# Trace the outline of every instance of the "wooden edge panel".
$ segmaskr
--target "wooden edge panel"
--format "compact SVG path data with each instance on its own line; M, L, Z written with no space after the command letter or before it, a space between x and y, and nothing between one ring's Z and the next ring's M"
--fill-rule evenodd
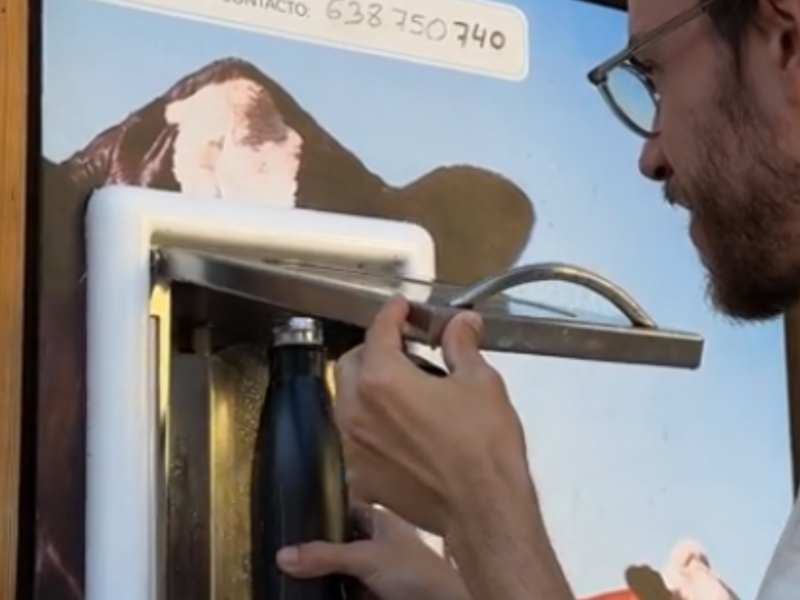
M18 505L20 474L21 409L23 361L24 276L27 144L28 50L29 0L0 0L0 600L12 600L16 595L18 528Z

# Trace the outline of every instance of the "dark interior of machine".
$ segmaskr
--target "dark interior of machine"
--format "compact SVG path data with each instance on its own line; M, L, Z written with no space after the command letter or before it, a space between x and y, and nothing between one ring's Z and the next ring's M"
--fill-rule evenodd
M274 327L291 316L287 311L248 299L193 285L176 283L172 287L172 349L170 376L170 426L166 441L168 457L165 505L167 560L164 584L168 598L216 597L215 590L233 597L247 594L250 577L249 550L249 496L241 490L249 488L249 470L241 466L251 464L255 431L269 380L269 351ZM328 356L334 360L363 340L364 329L334 321L322 320ZM227 414L227 420L217 417L221 406ZM215 464L221 473L214 477Z
M248 344L267 347L272 339L272 328L292 315L281 309L247 299L188 284L176 284L173 289L173 348L180 353L202 352L217 352L223 349ZM332 320L324 320L323 327L330 358L335 358L363 341L364 329ZM203 340L201 344L204 348L198 348L198 338Z

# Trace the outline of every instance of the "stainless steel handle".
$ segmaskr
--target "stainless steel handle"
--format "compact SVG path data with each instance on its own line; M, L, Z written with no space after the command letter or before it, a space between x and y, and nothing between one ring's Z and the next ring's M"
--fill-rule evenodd
M630 322L632 326L656 329L657 324L636 301L633 297L620 287L597 273L581 267L564 263L542 263L518 267L502 274L484 279L453 297L446 303L453 308L472 308L496 295L522 285L539 282L565 282L575 284L594 292L615 306Z

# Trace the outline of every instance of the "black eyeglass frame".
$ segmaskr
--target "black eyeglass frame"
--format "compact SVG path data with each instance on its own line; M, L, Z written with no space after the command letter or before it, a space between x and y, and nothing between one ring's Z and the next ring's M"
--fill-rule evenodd
M608 80L609 73L615 69L620 68L631 74L640 81L650 95L657 112L660 104L660 99L650 80L632 60L635 54L641 51L645 47L671 33L705 13L716 0L703 0L695 6L686 10L651 30L636 41L604 61L589 71L587 77L590 83L597 88L603 99L617 118L636 134L645 138L651 138L658 134L657 130L648 130L637 124L617 102L609 89Z

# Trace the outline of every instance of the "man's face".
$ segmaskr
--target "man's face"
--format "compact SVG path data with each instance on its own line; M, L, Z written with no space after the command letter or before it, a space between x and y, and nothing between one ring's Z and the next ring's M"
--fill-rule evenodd
M776 316L800 299L800 104L800 68L793 64L799 51L791 15L762 30L750 32L741 46L741 61L737 67L732 50L725 44L705 14L647 46L636 58L646 66L662 100L656 126L659 133L645 143L639 165L644 175L663 183L665 198L689 211L691 237L708 272L710 297L717 308L733 318L753 320ZM643 34L692 6L695 0L629 0L631 35ZM784 26L786 39L780 40L778 26Z

